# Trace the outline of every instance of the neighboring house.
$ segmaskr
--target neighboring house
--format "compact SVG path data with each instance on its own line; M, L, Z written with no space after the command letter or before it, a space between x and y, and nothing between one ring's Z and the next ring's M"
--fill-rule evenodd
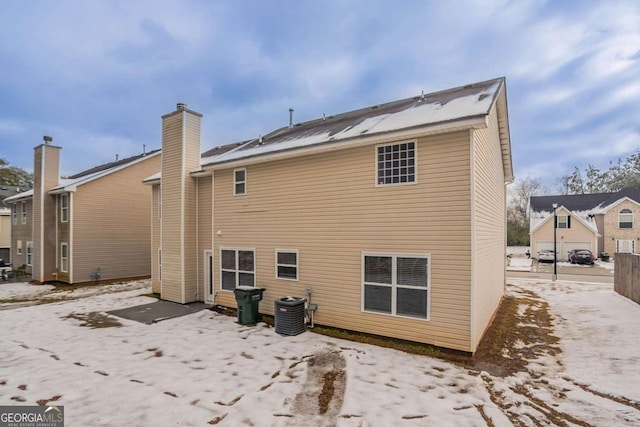
M162 171L144 181L153 187L152 287L164 299L181 303L203 301L235 308L234 289L242 284L266 289L259 311L273 315L275 300L289 295L306 297L308 288L318 308L314 319L319 324L474 352L503 297L505 282L506 209L505 185L513 181L505 80L501 78L383 104L285 127L250 141L219 147L200 155L200 115L179 103L176 111L163 116Z
M556 239L558 259L567 261L569 252L574 249L588 249L597 256L603 252L612 255L617 252L630 253L640 253L640 190L632 188L625 188L615 193L607 193L572 195L532 196L529 203L530 233L531 250L534 255L539 251L545 249L553 249L553 204L557 204L556 213L557 218Z
M8 197L12 196L20 192L20 188L15 186L2 185L0 188L0 260L8 264L11 262L11 206L3 201Z
M142 179L160 170L160 149L101 165L62 179L59 173L60 147L45 143L34 148L34 189L10 197L4 200L12 205L12 265L16 268L26 264L26 270L36 282L60 281L73 284L94 281L150 277L150 254L149 241L151 233L149 221L151 199L147 187L141 184Z

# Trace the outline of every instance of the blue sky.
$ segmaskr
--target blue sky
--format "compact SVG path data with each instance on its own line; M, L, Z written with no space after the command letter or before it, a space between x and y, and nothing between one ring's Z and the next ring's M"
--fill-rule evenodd
M33 147L41 143L43 135L53 135L55 144L62 147L61 174L70 174L121 157L160 147L161 115L173 111L178 101L203 114L202 151L217 145L252 138L288 123L290 106L297 122L371 105L502 76L506 76L515 177L535 177L552 186L557 178L589 164L606 169L610 162L640 151L640 1L535 1L531 0L367 1L197 1L60 1L0 2L0 155L13 165L33 170Z

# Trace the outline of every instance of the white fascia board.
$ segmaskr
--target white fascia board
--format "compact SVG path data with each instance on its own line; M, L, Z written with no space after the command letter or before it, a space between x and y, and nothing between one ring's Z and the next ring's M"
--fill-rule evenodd
M612 209L621 203L625 201L628 201L640 207L640 203L639 203L634 200L626 196L622 198L605 207L602 212L605 213Z

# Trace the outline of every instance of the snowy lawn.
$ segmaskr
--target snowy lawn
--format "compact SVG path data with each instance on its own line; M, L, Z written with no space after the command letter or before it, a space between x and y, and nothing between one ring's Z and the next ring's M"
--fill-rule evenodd
M108 316L105 311L153 302L141 294L149 292L148 282L67 291L66 298L39 287L20 284L0 284L0 384L0 405L53 404L65 406L66 426L179 425L332 426L456 426L565 425L598 426L640 425L640 306L614 293L612 285L511 279L507 297L517 308L513 321L522 331L543 329L549 338L540 342L518 341L503 348L498 356L507 360L518 356L524 368L503 378L487 369L465 367L446 361L333 338L309 332L293 337L281 337L265 324L252 327L238 325L234 319L208 310L148 325ZM49 303L27 306L31 288L35 300ZM531 319L548 319L551 325L535 325Z

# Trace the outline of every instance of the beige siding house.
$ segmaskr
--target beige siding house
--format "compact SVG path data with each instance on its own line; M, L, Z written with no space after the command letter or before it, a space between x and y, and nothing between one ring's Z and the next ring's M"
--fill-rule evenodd
M274 300L286 296L310 297L318 307L314 321L319 324L474 352L504 295L506 226L505 185L512 181L512 174L505 79L497 79L383 104L285 127L250 141L218 147L200 155L199 128L202 116L179 103L176 111L163 116L162 172L144 180L152 187L152 274L153 288L165 299L181 303L201 301L235 308L234 288L241 285L265 288L261 313L274 314Z
M7 185L2 185L0 188L0 260L6 264L11 264L11 237L12 219L13 213L11 204L4 203L5 199L21 192L19 187ZM17 217L17 211L16 213L16 219Z
M616 253L640 253L640 190L632 188L625 188L617 192L575 195L532 196L529 205L531 253L535 255L540 250L553 249L553 234L554 228L553 205L556 205L557 226L556 231L556 245L559 260L567 261L569 252L574 249L588 249L596 256L604 252L612 256Z
M12 236L12 256L14 269L24 264L35 282L59 281L73 284L90 282L149 277L151 256L148 242L151 236L149 218L151 210L151 197L146 186L140 184L142 179L160 170L160 149L95 167L66 178L60 178L59 169L61 147L45 143L34 148L34 189L5 199L15 213Z

